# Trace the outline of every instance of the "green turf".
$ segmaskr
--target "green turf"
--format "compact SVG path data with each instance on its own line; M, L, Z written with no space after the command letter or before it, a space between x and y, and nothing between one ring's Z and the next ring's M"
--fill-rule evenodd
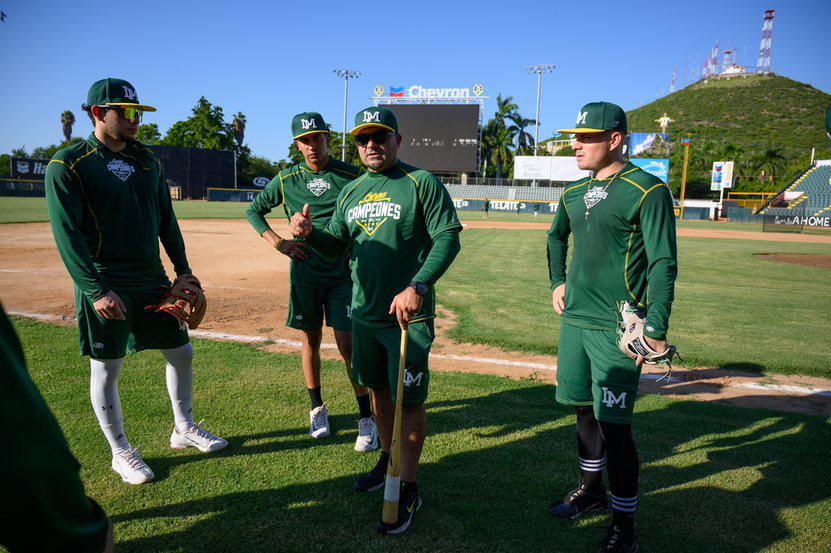
M830 271L769 261L757 254L775 252L831 254L831 245L681 238L679 243L679 274L669 336L683 354L684 364L763 371L831 376L831 296L829 292ZM507 349L550 354L556 353L560 319L551 307L546 258L546 234L543 229L506 232L487 230L464 230L461 254L438 285L439 302L457 314L459 323L450 333L457 341L497 345Z
M172 451L168 446L171 419L161 355L152 351L128 358L119 383L128 436L157 474L157 482L142 486L126 486L110 470L109 451L89 406L87 361L77 355L75 330L16 319L33 377L61 424L73 452L79 457L88 494L99 502L114 522L118 551L595 551L609 519L599 515L575 524L551 519L547 504L575 484L574 415L553 402L553 387L532 380L519 382L494 377L439 373L432 375L429 411L430 430L419 479L424 503L410 534L393 540L377 536L371 528L381 511L382 493L356 494L350 488L355 477L369 468L376 458L351 451L356 432L354 398L339 363L323 363L324 393L336 432L332 440L316 441L307 436L308 400L296 357L264 353L247 346L203 341L196 342L195 415L207 419L206 427L229 440L229 450L214 455ZM828 544L831 521L831 480L825 478L830 465L823 445L831 442L831 427L824 419L646 396L638 402L634 421L642 466L638 529L645 551L818 551Z

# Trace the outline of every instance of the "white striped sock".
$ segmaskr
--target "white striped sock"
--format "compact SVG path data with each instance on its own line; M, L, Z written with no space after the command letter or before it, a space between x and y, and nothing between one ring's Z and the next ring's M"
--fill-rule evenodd
M611 494L611 504L613 509L621 512L634 514L636 511L638 499L638 495L631 497L621 497Z
M579 460L580 469L587 472L600 472L603 470L605 463L605 456L599 459L585 459L580 457Z

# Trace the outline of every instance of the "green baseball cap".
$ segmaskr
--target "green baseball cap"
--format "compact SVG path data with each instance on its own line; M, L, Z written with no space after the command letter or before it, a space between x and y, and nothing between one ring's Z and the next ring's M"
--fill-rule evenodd
M115 78L105 78L92 84L88 93L86 105L91 106L107 106L130 107L150 112L157 111L155 107L140 104L134 86L126 80Z
M358 112L355 117L355 126L351 131L351 135L357 135L364 129L373 127L382 128L398 134L398 127L397 120L393 112L389 108L375 107L368 107Z
M329 129L321 114L314 112L304 112L294 116L292 120L291 128L294 139L304 136L317 133L328 133Z
M584 105L578 114L575 128L563 129L557 131L562 134L593 133L599 133L609 131L615 131L620 132L625 135L627 132L627 120L626 115L622 108L615 104L607 102L594 102Z

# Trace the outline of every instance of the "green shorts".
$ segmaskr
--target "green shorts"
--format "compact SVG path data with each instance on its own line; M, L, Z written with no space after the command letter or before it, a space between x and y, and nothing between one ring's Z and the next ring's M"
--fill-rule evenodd
M290 291L290 298L286 327L309 331L321 330L325 312L326 324L339 332L351 332L351 309L352 281L346 281L330 287L321 288L291 284Z
M115 291L126 306L125 320L104 319L95 312L92 301L75 288L80 350L81 354L98 359L116 359L124 357L127 352L134 353L147 349L170 349L179 347L188 343L189 339L186 324L167 314L144 310L146 306L159 304L164 290L148 292L135 292Z
M394 402L396 397L400 350L401 331L399 326L372 327L353 321L352 329L353 347L351 374L351 379L366 387L373 389L383 389L389 387ZM421 405L426 401L429 387L429 375L428 360L432 343L435 337L433 319L409 325L404 384L403 405Z
M556 398L558 402L569 405L582 406L592 405L595 416L600 421L625 424L630 423L637 394L641 370L635 363L618 349L616 331L585 329L562 322L561 327L558 358Z

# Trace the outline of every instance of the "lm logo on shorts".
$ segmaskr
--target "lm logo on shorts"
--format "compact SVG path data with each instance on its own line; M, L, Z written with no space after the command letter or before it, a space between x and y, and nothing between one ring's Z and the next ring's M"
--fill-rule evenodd
M303 320L303 316L301 315L296 315L295 318L297 320Z
M616 405L622 409L626 409L626 396L627 392L622 392L618 397L610 390L606 387L602 387L603 394L603 398L601 402L610 408L614 407Z
M125 181L135 172L135 168L121 159L114 159L107 164L107 168L121 180Z
M409 370L405 370L404 381L404 385L408 388L414 386L421 386L422 381L423 373L419 373L415 378Z
M379 123L380 121L380 112L363 111L363 122L366 123L374 122Z
M104 348L104 344L100 342L95 342L92 346L96 349L100 349Z
M313 119L309 120L303 119L301 119L301 125L303 130L316 129L316 121Z

